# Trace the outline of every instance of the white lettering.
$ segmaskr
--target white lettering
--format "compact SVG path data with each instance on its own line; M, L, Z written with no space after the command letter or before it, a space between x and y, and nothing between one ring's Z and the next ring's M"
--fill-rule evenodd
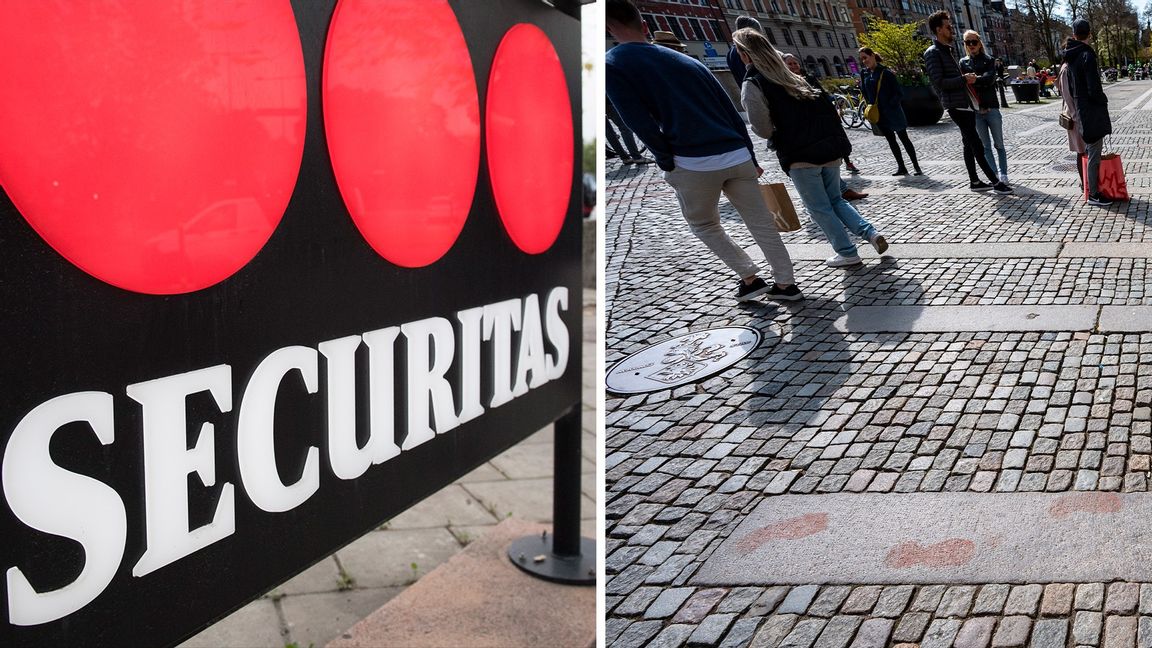
M460 412L457 419L461 424L479 417L486 411L481 404L481 339L482 333L481 329L484 307L478 307L457 312L457 319L461 323L460 340Z
M277 392L284 377L292 370L299 371L304 381L307 392L313 395L317 390L318 356L316 350L301 346L291 346L274 351L257 366L247 386L240 406L237 436L237 452L241 478L245 491L253 503L266 512L282 512L290 510L306 501L319 487L319 452L316 446L309 447L301 476L297 482L291 485L284 484L276 468L274 438L274 416Z
M519 330L521 323L521 304L519 299L512 299L484 306L483 340L493 342L493 364L492 369L493 397L488 406L493 408L510 402L514 397L512 390L511 347L511 330Z
M8 442L1 470L4 493L12 513L31 528L77 541L84 550L84 566L76 580L56 590L37 593L18 566L7 570L8 604L10 623L22 626L46 623L66 616L82 608L96 598L111 582L123 557L127 530L125 507L116 491L97 480L64 470L52 461L49 449L52 437L59 428L73 422L87 422L103 446L114 442L113 396L102 392L80 392L53 398L34 408L17 425Z
M454 356L454 335L451 323L444 318L434 317L402 325L401 329L407 341L407 409L408 431L401 449L408 450L432 439L436 433L444 433L458 426L451 386L446 377ZM430 421L430 414L435 416L435 432Z
M235 533L234 486L224 483L211 523L190 531L188 482L187 475L195 473L207 488L216 482L214 428L211 423L203 423L194 447L188 451L186 397L207 390L212 396L221 412L230 412L232 407L231 367L226 364L127 386L127 395L142 405L143 425L145 504L147 549L133 568L133 576L143 576Z
M546 371L549 380L559 379L563 375L567 367L569 351L569 332L560 316L560 310L568 310L568 289L564 287L556 287L550 291L546 299L546 328L548 340L556 350L556 359L548 358Z
M547 359L545 351L538 295L530 294L524 300L522 325L515 384L513 388L513 395L517 397L526 394L530 388L535 389L546 383L549 379L546 365ZM529 372L533 375L530 383L527 376Z

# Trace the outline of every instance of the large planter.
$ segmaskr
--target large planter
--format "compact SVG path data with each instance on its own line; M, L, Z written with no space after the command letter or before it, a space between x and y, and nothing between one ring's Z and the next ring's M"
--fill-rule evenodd
M911 87L905 86L903 90L903 96L901 104L908 122L909 126L925 126L937 123L944 114L944 110L937 95L931 86L921 86Z
M1016 103L1033 102L1040 103L1040 86L1039 82L1033 81L1015 81L1010 84Z

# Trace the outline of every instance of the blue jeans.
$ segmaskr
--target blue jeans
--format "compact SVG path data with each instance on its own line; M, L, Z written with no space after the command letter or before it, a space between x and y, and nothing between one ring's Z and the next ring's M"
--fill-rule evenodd
M856 247L848 235L848 231L867 240L876 234L876 229L861 216L841 195L839 170L838 166L807 168L791 168L788 173L796 188L806 209L823 232L838 255L849 257L858 255Z
M1007 176L1007 158L1003 139L1002 120L1002 115L999 109L991 109L987 113L981 114L977 113L975 122L977 132L983 145L985 157L990 167L996 168L996 161L993 156L993 146L999 159L999 171L1002 176Z

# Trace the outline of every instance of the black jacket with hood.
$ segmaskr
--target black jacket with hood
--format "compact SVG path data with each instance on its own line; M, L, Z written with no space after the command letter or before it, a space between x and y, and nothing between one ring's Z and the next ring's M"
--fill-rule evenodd
M1079 113L1079 119L1076 126L1085 142L1092 143L1100 141L1103 137L1112 133L1112 127L1108 110L1108 99L1103 90L1096 55L1093 49L1084 42L1069 37L1063 55L1067 66L1066 73L1070 75L1068 82Z

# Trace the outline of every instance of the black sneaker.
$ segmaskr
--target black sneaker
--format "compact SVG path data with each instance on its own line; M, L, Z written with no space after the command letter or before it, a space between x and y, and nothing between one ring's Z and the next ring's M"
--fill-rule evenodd
M738 301L750 301L764 294L769 291L769 286L762 278L756 277L751 284L746 283L742 280L739 280L739 285L736 297Z
M992 188L995 193L1003 195L1013 193L1013 189L1004 182L997 182Z
M780 301L798 301L804 298L803 294L794 283L784 288L774 285L770 289L766 294L769 299Z
M1114 202L1098 193L1092 195L1087 200L1087 204L1095 206L1110 206Z
M981 181L980 181L970 183L970 190L972 191L981 192L988 191L994 188L990 185Z

